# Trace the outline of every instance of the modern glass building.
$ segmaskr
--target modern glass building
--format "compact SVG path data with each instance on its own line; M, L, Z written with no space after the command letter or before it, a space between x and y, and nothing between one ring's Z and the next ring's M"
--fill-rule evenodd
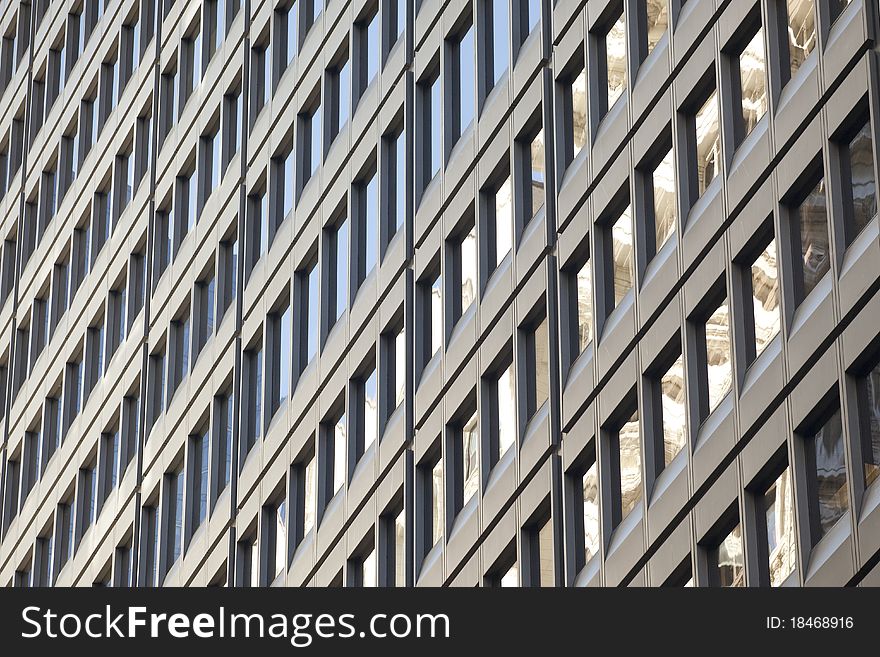
M880 112L880 6L872 0L3 0L0 9L0 403L2 434L0 586L289 586L732 586L880 584L880 230L877 213Z

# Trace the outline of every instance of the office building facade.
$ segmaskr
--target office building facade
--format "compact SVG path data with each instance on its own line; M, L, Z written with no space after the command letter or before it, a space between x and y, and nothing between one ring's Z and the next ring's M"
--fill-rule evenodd
M60 0L0 2L0 366L2 430L0 586L670 586L874 585L880 575L880 231L877 214L880 108L880 9L875 0Z

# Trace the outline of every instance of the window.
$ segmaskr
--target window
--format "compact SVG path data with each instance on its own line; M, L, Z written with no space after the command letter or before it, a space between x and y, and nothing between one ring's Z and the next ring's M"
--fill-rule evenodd
M195 311L196 325L195 339L193 346L193 360L197 359L207 342L214 334L216 323L216 277L212 268L196 283L194 296L196 307Z
M328 98L327 103L328 127L327 136L329 145L343 129L348 122L351 111L351 71L349 58L347 52L343 52L327 70L327 90Z
M689 199L691 207L704 194L710 184L720 172L721 152L718 99L717 91L713 88L700 105L693 116L687 120L689 150L687 155L689 187L692 191Z
M788 59L789 67L783 69L783 74L793 77L816 46L818 38L814 0L786 0L786 10L787 26L784 32L788 37Z
M421 357L418 365L422 371L428 363L442 348L443 338L443 301L439 266L435 265L435 269L429 271L419 284L418 305L417 313L422 319L420 326L422 332L418 339L417 352Z
M442 114L442 107L439 69L432 76L419 83L419 95L421 103L421 118L418 135L421 139L418 148L421 153L419 157L420 191L424 191L440 170L442 149L442 132L438 127Z
M801 247L800 258L793 258L795 303L799 305L819 283L831 267L830 239L825 186L819 169L807 187L807 191L794 198L794 202L788 206L790 227L795 232L792 241L796 245L798 241Z
M836 141L836 145L841 171L842 194L844 203L844 229L847 246L853 241L877 214L877 201L874 153L874 143L870 120L865 117L865 122L848 133L840 136Z
M247 204L247 225L248 247L247 270L248 276L257 263L267 251L269 247L270 237L268 202L268 197L265 190L261 190L249 194Z
M251 532L250 536L244 538L237 543L238 547L238 564L236 570L238 581L238 586L245 587L256 587L260 586L262 581L260 567L260 546L257 535L256 526Z
M554 587L556 583L556 575L552 518L547 518L523 528L524 543L523 548L523 585L533 587Z
M268 38L261 40L251 49L251 76L251 126L252 128L263 108L267 105L271 98L272 88L270 48Z
M368 14L356 21L354 25L354 34L353 47L357 55L355 62L355 103L361 98L378 73L380 52L378 8L373 7Z
M500 184L490 192L487 206L488 260L487 272L490 276L511 250L513 245L513 226L512 181L508 175Z
M149 374L151 379L149 408L150 412L149 418L150 426L152 427L164 411L166 402L165 374L166 362L165 346L163 345L150 356L150 361Z
M375 365L371 362L368 366L368 370L352 382L352 390L355 407L354 419L356 424L354 445L356 450L352 460L357 463L365 452L376 442L378 431L378 394L377 373Z
M241 150L242 137L241 122L243 117L242 96L241 90L239 86L224 96L223 107L223 158L222 170L226 170L235 156Z
M518 35L518 45L522 45L541 20L541 4L540 0L517 0L517 6L515 18L519 26Z
M845 441L839 404L835 399L835 405L826 411L824 420L808 429L804 437L804 451L807 479L807 490L810 510L809 519L810 535L813 545L829 532L834 525L849 509L849 490L845 454Z
M473 223L468 227L463 228L460 235L449 244L451 265L450 269L454 272L455 279L453 287L458 289L456 294L450 295L452 323L457 322L468 310L476 300L477 282L477 260L476 227Z
M179 247L185 236L192 232L197 222L200 209L198 205L198 179L195 169L178 175L175 199L175 211L177 218L177 236L174 243Z
M205 36L205 42L207 54L206 59L209 62L213 56L220 48L226 33L227 17L228 11L225 0L207 0L204 6Z
M717 407L731 389L732 383L731 340L729 329L729 305L726 297L722 297L717 305L713 305L697 319L693 334L698 363L695 381L699 412L698 421L703 422ZM709 297L716 299L721 295L714 293Z
M164 552L165 574L180 557L183 547L184 491L185 487L183 470L167 472L164 477L164 510L167 520L164 524L165 531Z
M326 0L306 0L300 3L302 7L303 15L303 28L301 38L301 43L311 28L316 22L322 13L324 6Z
M741 114L734 113L735 142L737 146L752 131L757 123L767 111L768 98L767 91L766 59L764 43L764 30L759 26L750 39L742 48L737 57L732 60L734 68L737 72L739 77L738 89L741 106ZM733 83L734 95L737 90L737 85Z
M220 243L218 262L219 266L219 297L220 303L217 314L219 322L230 307L237 293L238 259L238 241L236 232L231 232Z
M418 533L416 537L416 553L419 561L423 560L431 550L435 546L441 541L445 530L445 515L443 475L444 471L443 462L439 447L418 466L417 474L416 503L418 510L415 515L418 523Z
M509 67L509 56L510 40L508 28L509 24L510 4L509 0L485 0L485 21L488 28L484 30L486 42L484 49L485 63L486 94L499 83Z
M384 566L384 573L379 572L383 575L381 585L389 587L407 587L406 517L404 509L397 507L401 510L383 513L379 519L379 560Z
M101 435L99 462L100 468L100 480L99 485L101 492L98 500L103 503L117 486L121 476L121 438L118 428L114 426Z
M275 309L271 311L267 320L268 333L267 338L269 353L265 364L267 368L266 376L270 386L267 403L267 417L271 418L280 409L284 406L290 397L292 364L291 358L292 340L292 319L289 299L285 298L278 302Z
M269 578L270 583L286 573L288 565L287 532L287 503L284 499L266 509L264 526L267 536L267 542L272 552L270 561L271 567Z
M488 416L488 441L486 441L489 451L488 465L491 469L498 462L511 446L515 445L517 437L516 416L516 393L515 374L511 356L507 355L498 367L485 378L485 386L487 403L484 408Z
M348 221L343 217L336 224L325 231L326 256L325 279L325 288L327 292L326 310L328 317L325 328L325 337L345 312L348 306Z
M188 453L189 459L189 484L188 489L192 497L189 502L189 527L188 536L191 540L193 535L206 519L208 511L208 483L209 461L209 437L207 427L197 434L190 436Z
M373 167L361 180L356 182L353 191L354 234L352 235L353 257L356 267L353 283L355 290L359 290L363 283L377 265L379 248L379 210L378 177Z
M687 443L684 365L680 344L676 341L652 370L648 372L648 394L652 412L649 420L653 423L649 428L653 435L655 467L657 473L669 466Z
M766 535L766 546L760 544L763 553L762 558L766 560L767 566L761 568L762 584L773 586L782 586L795 569L797 561L796 540L796 530L790 470L787 466L760 496L757 507L760 514L758 532Z
M523 204L527 224L530 219L538 215L545 203L545 163L544 132L541 128L529 142L524 153L523 162L525 169L523 177L523 189L524 193Z
M676 192L674 154L670 146L664 154L650 162L646 171L641 172L645 196L645 210L647 218L645 234L646 264L655 256L675 232L676 228Z
M748 365L754 361L780 331L780 295L776 243L772 233L765 246L743 272L743 279L747 287L746 292L751 298L751 303L744 304L743 310L746 333L752 332L754 341L748 341L745 346Z
M105 364L104 354L106 333L103 314L94 321L87 331L86 354L86 360L88 369L85 384L85 395L88 396L97 384L104 372Z
M94 463L80 469L78 481L79 486L77 495L78 505L78 515L77 542L81 541L85 533L95 522L97 515L98 493L98 479Z
M215 442L212 452L212 508L221 492L225 490L231 479L232 467L233 434L235 425L234 400L231 391L219 395L214 398L213 438Z
M170 334L171 338L171 350L169 355L171 366L169 373L168 391L169 397L172 397L189 372L190 367L191 329L190 309L186 308L178 313L178 317L171 322Z
M292 144L287 144L286 149L272 158L271 166L273 177L270 188L270 202L272 203L271 224L270 230L273 238L275 233L294 208L294 188L296 184L295 169L295 154Z
M383 49L384 58L386 58L395 44L403 33L406 25L407 4L406 0L384 0L382 7L382 13L384 17L385 25L383 32L385 45Z
M244 428L243 455L248 454L256 442L262 435L263 421L262 416L263 394L263 363L262 336L258 336L253 346L245 352L245 385L242 390L246 406L243 421Z
M139 582L141 586L153 587L158 586L159 571L158 567L159 549L159 524L158 511L155 505L143 506L142 513L141 554L142 573Z
M707 552L707 558L709 585L717 587L745 587L745 572L743 554L743 540L741 526L735 519L736 524L720 537L715 544L710 547Z
M406 153L406 135L402 124L396 131L383 136L383 144L384 152L382 176L384 195L383 207L386 211L386 215L384 228L383 253L393 237L403 228L406 216L406 194L407 190L406 177L407 158Z
M567 329L563 334L568 336L568 366L570 366L592 341L593 335L592 321L593 317L592 284L592 271L588 251L588 247L585 243L577 252L572 262L563 271L562 281L565 287L563 316L567 319Z
M122 400L122 432L121 444L123 451L120 462L120 477L137 455L140 429L140 382L137 383Z
M6 486L5 493L3 497L3 524L4 534L13 520L17 515L19 508L19 489L21 474L21 465L18 459L13 457L6 460Z
M318 284L319 275L317 258L316 254L308 265L296 272L295 279L294 303L297 310L296 316L298 319L295 333L294 374L297 379L317 355L318 347L319 321L319 306L320 302Z
M564 90L563 105L565 112L566 121L563 132L567 137L564 147L566 167L576 158L586 144L587 133L586 71L581 64L581 69L575 74L571 76Z
M475 56L474 29L473 25L468 25L452 40L451 47L452 55L449 74L452 87L449 94L453 100L452 112L445 114L452 119L449 150L469 128L474 119L476 110L474 73L476 64Z
M606 430L608 437L608 454L610 469L612 495L609 501L608 513L613 530L623 521L641 499L643 483L641 471L641 438L639 408L630 406L623 410Z
M645 39L640 35L639 49L641 54L640 61L642 61L651 54L668 29L669 18L668 9L668 0L646 0L646 2L637 4L637 20L645 26L643 34Z
M549 343L548 321L546 316L543 316L525 333L525 372L526 398L527 404L525 416L527 421L530 421L548 398L549 394L549 363L548 359Z
M347 473L347 423L346 414L338 410L335 416L322 423L321 430L321 442L319 454L319 465L321 469L320 487L321 495L318 501L318 506L320 513L324 511L331 500L345 485Z
M315 174L322 161L322 143L321 136L322 132L320 95L316 101L312 101L312 105L300 115L300 133L301 165L298 173L300 177L300 192L304 189L307 183Z
M83 397L83 381L84 369L82 364L81 355L78 360L71 361L67 363L64 383L65 387L67 414L64 428L67 429L78 415L82 407Z
M179 94L180 83L179 78L179 71L176 60L162 74L161 78L159 115L160 119L159 130L160 144L163 143L175 125L181 113L182 107ZM93 142L96 135L92 135Z
M380 433L384 431L389 419L404 400L406 388L406 336L402 317L381 335L380 357L383 359L380 365L380 369L383 373L380 395L382 413L380 417Z
M451 434L454 459L457 472L455 479L455 486L452 512L455 517L468 503L473 496L478 493L480 486L479 416L475 410L466 412L457 424L453 424L449 429Z
M606 253L606 272L610 264L612 284L610 292L613 290L613 305L609 303L608 312L619 306L629 291L633 289L634 279L633 244L631 206L627 205L616 219L608 226L604 228L603 240Z
M314 527L317 504L317 492L316 461L314 451L314 445L310 444L305 453L301 455L293 465L291 473L291 512L291 529L294 533L291 541L294 549L300 544L303 539Z
M132 538L128 538L126 544L117 546L114 552L113 569L113 586L118 587L129 587L133 586L133 559L131 542Z
M181 107L185 105L195 89L199 86L207 61L203 61L201 25L196 24L182 40L181 45L182 72L181 83Z
M600 73L605 93L599 95L598 119L601 120L618 99L625 93L627 85L627 72L626 43L627 39L625 17L622 10L615 20L607 27L607 31L598 42L600 54Z
M213 191L219 186L222 175L221 143L219 127L215 126L212 131L201 136L201 160L199 164L200 170L199 177L201 187L197 202L197 215L201 213L202 208Z

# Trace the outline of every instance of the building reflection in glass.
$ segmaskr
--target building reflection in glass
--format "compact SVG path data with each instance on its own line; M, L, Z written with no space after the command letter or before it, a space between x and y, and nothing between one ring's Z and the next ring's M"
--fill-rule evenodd
M664 243L671 237L675 230L676 218L676 195L674 161L673 152L671 148L654 170L652 177L656 251L660 250Z
M781 317L779 306L779 281L775 240L771 240L751 267L751 272L756 355L760 355L769 343L779 333Z
M685 419L686 414L683 355L679 356L673 364L662 377L660 384L662 399L662 421L664 441L664 457L665 465L668 466L685 445L686 440Z
M721 146L719 124L718 93L714 90L697 113L695 119L698 190L699 196L703 195L711 182L719 172L721 157Z
M797 210L797 216L799 221L801 244L801 251L803 259L803 293L805 297L813 290L821 279L830 269L830 252L828 222L824 181L820 180L811 192L801 203Z
M724 587L745 587L745 576L743 556L741 527L738 523L735 528L726 536L717 549L717 563L716 580L718 585Z
M769 576L771 586L780 586L794 570L796 563L795 519L790 474L790 469L786 468L764 495L763 503L766 523L769 564Z
M463 501L465 505L477 491L479 486L479 460L478 449L479 439L478 416L476 411L462 427L462 435L463 447L462 451L463 459L463 472L464 482Z
M621 14L607 34L605 39L606 53L608 106L609 110L625 91L627 82L626 59L626 32L624 14Z
M638 410L636 410L627 422L620 429L618 433L621 499L621 519L625 518L634 507L641 497L642 486L641 467L641 441Z
M599 552L600 541L599 514L599 487L597 463L594 462L586 472L583 478L583 508L585 559L586 563Z
M633 246L632 227L631 206L628 206L614 223L612 229L612 254L614 266L614 284L615 306L616 308L633 286L634 271L633 262Z
M819 524L819 535L817 540L826 534L841 516L845 514L849 507L847 476L845 462L843 430L839 408L813 437L817 482L817 497Z
M787 0L789 55L792 78L800 68L804 61L815 48L817 41L817 35L814 0Z
M766 59L765 54L763 29L759 29L739 57L742 108L744 135L748 135L767 111Z
M705 325L707 376L708 384L709 402L708 413L712 412L731 389L732 383L732 374L731 351L729 324L729 306L726 298L710 317Z

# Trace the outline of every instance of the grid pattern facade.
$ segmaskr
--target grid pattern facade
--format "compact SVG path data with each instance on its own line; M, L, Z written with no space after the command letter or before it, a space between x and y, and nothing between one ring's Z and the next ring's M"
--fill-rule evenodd
M5 0L0 6L0 289L2 450L0 584L19 586L363 586L872 585L880 581L880 270L876 185L880 155L880 8L873 0L196 0Z

